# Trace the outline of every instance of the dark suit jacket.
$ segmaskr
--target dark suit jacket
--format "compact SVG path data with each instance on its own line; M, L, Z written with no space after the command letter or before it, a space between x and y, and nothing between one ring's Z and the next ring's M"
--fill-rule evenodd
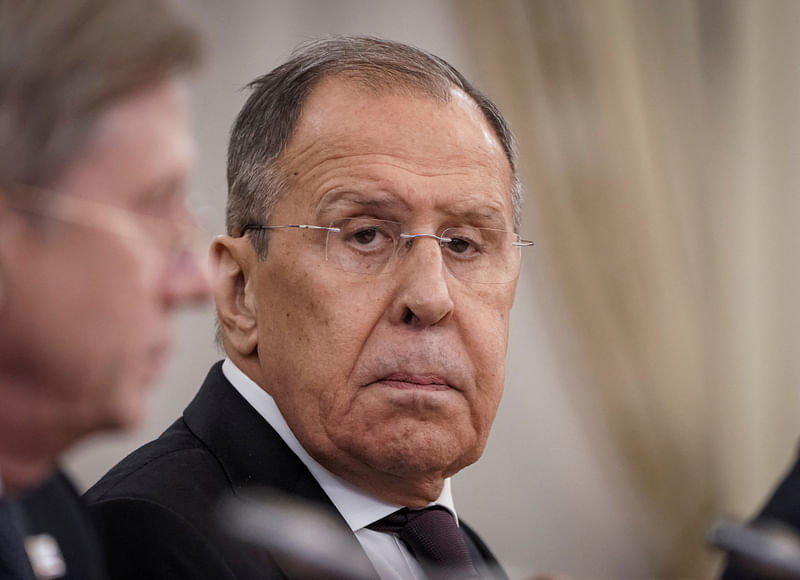
M183 415L156 440L135 451L116 466L88 491L86 496L101 528L112 578L116 580L178 580L182 579L235 580L272 577L285 578L310 577L288 569L281 561L271 560L271 571L267 573L263 560L254 561L222 537L213 519L214 507L221 498L242 493L256 485L271 488L325 510L333 515L358 548L359 557L367 559L356 539L312 475L269 425L241 396L226 379L218 362L213 366L200 390ZM495 558L475 534L463 526L475 557L482 566L500 569Z
M97 535L85 506L72 484L63 473L58 472L41 485L21 495L18 501L22 509L26 536L31 537L46 534L55 540L66 567L66 574L58 578L65 580L102 580L106 578L103 556Z
M758 515L754 520L775 520L794 528L797 534L800 534L800 457L775 490ZM746 566L744 562L738 562L732 559L728 562L720 580L748 580L765 579L765 574Z

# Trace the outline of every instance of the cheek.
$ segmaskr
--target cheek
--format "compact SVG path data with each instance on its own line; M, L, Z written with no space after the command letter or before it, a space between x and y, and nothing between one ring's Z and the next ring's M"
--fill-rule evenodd
M152 314L147 311L157 309L157 274L155 268L146 264L133 253L115 248L113 243L106 243L105 249L97 245L94 253L76 252L53 261L46 267L38 270L39 279L31 281L40 295L39 308L48 314L37 319L50 318L56 334L65 337L72 335L72 341L84 342L83 347L95 342L97 347L91 350L103 349L148 330ZM77 262L74 258L75 254L83 257Z
M380 316L382 307L378 298L362 287L355 288L344 283L322 266L306 269L296 264L281 269L287 274L279 275L273 270L267 272L267 277L255 281L260 290L258 305L258 350L266 382L273 391L273 396L282 400L284 406L291 405L308 413L309 408L316 408L318 415L338 414L346 407L350 391L350 377L373 328Z
M54 411L53 428L65 437L107 427L126 427L138 421L145 404L144 383L152 378L143 367L146 363L142 346L151 335L152 326L139 304L145 300L142 287L124 276L125 272L99 271L94 264L85 263L69 268L37 268L25 287L32 293L15 301L15 319L7 321L18 338L15 342L15 359L20 371L31 376L41 388L36 395L36 404L43 412Z
M496 296L477 294L470 299L466 301L458 313L458 321L462 336L474 357L484 357L491 360L505 357L507 347L509 320L511 302Z
M65 346L74 352L75 360L85 360L93 377L107 382L105 390L113 390L142 381L141 375L146 375L150 369L144 367L154 363L148 359L153 348L164 348L169 337L167 308L160 291L162 270L154 260L147 261L126 247L99 254L71 272L65 272L61 285L60 312L54 313L58 317L61 340L66 340Z
M311 370L317 359L326 356L328 343L335 337L335 310L326 298L324 288L316 283L312 274L299 269L288 275L267 273L267 277L253 280L257 292L258 346L264 362L272 368L289 365L285 372L295 375ZM287 267L283 272L291 272Z
M473 407L474 420L488 429L494 417L502 395L505 377L505 361L507 352L509 319L511 304L513 300L513 293L499 294L487 294L477 294L473 300L461 310L458 322L462 330L461 334L469 357L475 369L476 389L476 403Z
M133 347L144 341L165 340L168 306L162 291L165 265L144 255L138 256L129 252L117 252L116 259L96 260L96 266L87 275L92 281L84 280L83 285L91 289L85 292L81 306L87 314L86 321L99 336L104 336L111 348L115 344L120 348L128 342ZM75 287L80 293L80 282ZM82 299L76 296L76 302Z

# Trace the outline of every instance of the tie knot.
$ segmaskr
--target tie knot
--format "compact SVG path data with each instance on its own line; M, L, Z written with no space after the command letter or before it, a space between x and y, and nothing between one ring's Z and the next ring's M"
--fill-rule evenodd
M441 506L432 506L424 509L414 509L404 508L392 513L368 526L370 529L390 533L399 533L407 526L412 526L417 529L435 530L437 534L445 530L451 533L454 528L457 532L458 527L452 514L445 508Z
M440 506L433 506L422 510L401 509L367 527L373 530L397 535L429 575L436 578L477 578L471 557L463 535L453 516L447 509Z

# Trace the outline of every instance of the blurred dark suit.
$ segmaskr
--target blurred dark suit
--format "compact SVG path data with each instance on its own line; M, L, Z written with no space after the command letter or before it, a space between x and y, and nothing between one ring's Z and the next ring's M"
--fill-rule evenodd
M18 512L21 535L29 540L29 555L33 549L30 543L48 547L39 555L52 562L51 556L66 566L66 574L57 576L61 580L101 580L106 578L100 544L86 508L73 486L63 473L58 472L45 482L20 496L16 501L19 508ZM24 578L34 578L33 571L29 570L30 576ZM57 547L56 551L52 551L50 547Z

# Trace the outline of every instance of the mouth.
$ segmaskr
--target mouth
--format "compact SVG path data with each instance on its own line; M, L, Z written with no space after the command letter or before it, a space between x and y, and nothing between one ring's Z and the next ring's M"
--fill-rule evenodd
M388 387L403 390L443 391L450 390L452 387L440 376L428 374L393 373L375 382Z

